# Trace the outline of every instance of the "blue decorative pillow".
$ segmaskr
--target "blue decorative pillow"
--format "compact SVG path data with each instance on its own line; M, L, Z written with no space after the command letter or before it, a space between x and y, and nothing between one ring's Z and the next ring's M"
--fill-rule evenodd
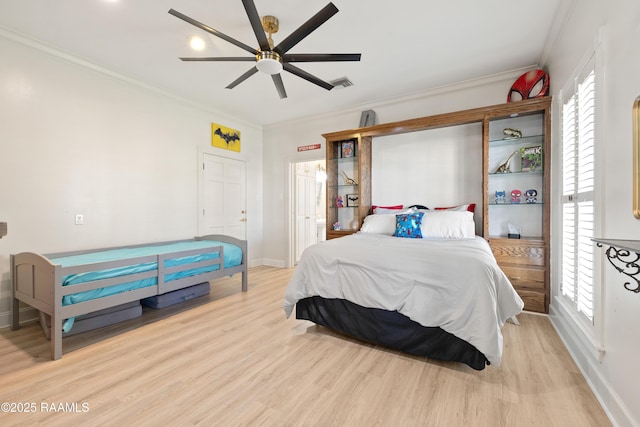
M417 213L397 214L396 217L396 229L393 236L397 237L412 238L423 238L420 226L421 226L422 220L424 213L422 212L415 212Z

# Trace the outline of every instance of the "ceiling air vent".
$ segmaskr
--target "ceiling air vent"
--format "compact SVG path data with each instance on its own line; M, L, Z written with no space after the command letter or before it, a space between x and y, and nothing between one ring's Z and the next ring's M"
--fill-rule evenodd
M347 77L343 77L329 82L332 86L337 87L341 86L344 87L348 87L353 85L353 84Z

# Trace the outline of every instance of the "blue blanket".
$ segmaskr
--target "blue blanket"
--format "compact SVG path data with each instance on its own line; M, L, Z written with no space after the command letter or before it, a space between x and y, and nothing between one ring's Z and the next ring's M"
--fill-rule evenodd
M204 240L200 241L186 241L161 245L116 249L49 259L54 264L58 264L64 267L76 266L94 263L128 259L152 255L157 255L189 250L221 246L224 248L224 267L229 268L240 265L242 261L242 252L241 248L232 244L215 241ZM68 275L63 277L62 284L66 286L97 280L156 270L158 269L157 261L108 269ZM116 294L140 288L156 285L158 281L156 276L149 278L98 289L76 293L64 296L62 304L67 305ZM219 251L189 256L167 259L163 268L178 266L194 262L219 258ZM189 269L165 275L165 283L175 280L220 269L218 264L204 267ZM66 333L73 326L73 318L66 320L63 329Z

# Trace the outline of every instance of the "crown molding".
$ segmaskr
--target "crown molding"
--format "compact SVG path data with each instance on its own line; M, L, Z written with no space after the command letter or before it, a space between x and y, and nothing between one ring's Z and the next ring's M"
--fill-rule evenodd
M262 131L262 127L246 120L231 116L226 113L177 95L121 73L106 68L68 53L39 40L34 39L6 28L0 25L0 37L7 39L14 42L78 66L135 86L171 99L175 101L209 113L219 118L218 120L234 121L244 126L253 128Z

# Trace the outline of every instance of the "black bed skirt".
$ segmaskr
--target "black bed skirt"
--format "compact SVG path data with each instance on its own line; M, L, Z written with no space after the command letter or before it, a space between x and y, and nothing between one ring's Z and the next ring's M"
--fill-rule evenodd
M374 308L366 308L342 299L327 299L316 296L299 300L296 306L296 318L311 321L345 335L351 336L366 342L411 354L440 360L461 362L477 370L483 370L489 363L485 356L472 345L465 341L437 327L425 327L396 311L390 311Z

